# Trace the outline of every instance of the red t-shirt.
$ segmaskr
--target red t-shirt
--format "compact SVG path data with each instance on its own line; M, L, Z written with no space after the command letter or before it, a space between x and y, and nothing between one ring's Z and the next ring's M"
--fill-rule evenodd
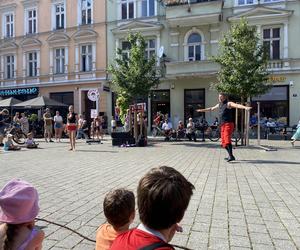
M138 229L133 229L118 235L111 247L110 250L137 250L141 248L145 247L158 242L163 242L161 239L156 236L143 231ZM169 247L160 247L159 250L173 250L173 248Z

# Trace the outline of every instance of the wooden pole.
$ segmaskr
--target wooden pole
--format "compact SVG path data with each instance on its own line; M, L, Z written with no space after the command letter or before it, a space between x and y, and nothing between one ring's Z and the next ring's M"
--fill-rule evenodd
M137 129L138 131L137 116L137 106L135 103L134 108L134 134L135 142L137 145L138 136Z

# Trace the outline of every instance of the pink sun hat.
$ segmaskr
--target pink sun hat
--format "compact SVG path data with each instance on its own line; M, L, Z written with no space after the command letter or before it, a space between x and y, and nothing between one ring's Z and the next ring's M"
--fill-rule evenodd
M38 193L36 189L29 183L25 181L21 180L14 179L7 183L0 192L0 222L12 224L19 224L33 221L37 216L39 211L38 200Z

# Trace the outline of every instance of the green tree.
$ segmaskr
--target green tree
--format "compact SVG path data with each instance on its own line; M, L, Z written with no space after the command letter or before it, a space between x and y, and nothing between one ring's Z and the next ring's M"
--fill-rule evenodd
M129 42L130 46L129 56L124 56L121 49L117 49L117 56L114 61L114 63L109 66L108 70L112 77L111 81L116 88L116 90L119 96L119 101L122 105L121 106L121 116L125 114L127 109L126 105L136 103L138 99L147 97L149 94L152 87L159 85L159 78L157 74L156 61L155 55L147 59L145 55L146 42L143 36L139 32L134 34L129 34L126 40Z
M229 31L220 42L219 55L214 58L215 62L219 63L221 67L220 71L218 72L217 83L213 86L220 92L224 92L237 97L241 98L242 103L246 101L248 98L261 95L267 92L269 88L267 67L268 55L265 49L261 44L255 26L249 26L246 20L242 19L238 24L233 25Z

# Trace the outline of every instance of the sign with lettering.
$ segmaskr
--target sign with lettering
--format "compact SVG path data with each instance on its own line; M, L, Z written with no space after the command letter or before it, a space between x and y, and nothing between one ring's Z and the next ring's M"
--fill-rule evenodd
M32 88L28 88L10 89L0 89L0 97L20 96L25 95L37 95L39 93L39 89L35 87L30 87Z
M274 83L277 82L285 82L287 78L284 76L282 76L270 75L268 79L268 82Z

